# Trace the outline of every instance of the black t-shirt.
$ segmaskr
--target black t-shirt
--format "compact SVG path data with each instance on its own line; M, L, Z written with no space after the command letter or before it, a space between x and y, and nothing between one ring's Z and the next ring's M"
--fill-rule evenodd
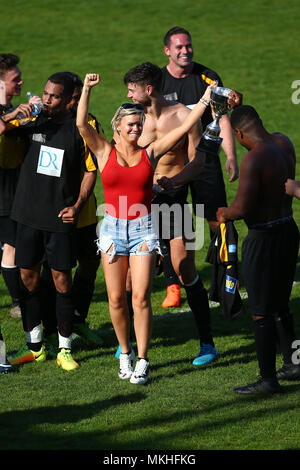
M162 68L162 93L166 99L179 102L190 107L196 104L204 93L206 89L211 83L214 80L218 80L218 86L223 86L220 77L212 70L201 64L193 63L193 68L190 74L185 78L175 78L169 73L166 66ZM204 131L207 125L213 120L210 107L208 107L204 113L201 119L203 130Z
M74 205L78 198L81 179L81 168L84 163L85 151L84 143L76 126L76 119L71 114L64 122L59 124L47 119L45 115L40 115L36 120L17 128L15 132L28 139L29 146L22 165L11 216L14 220L37 229L55 232L68 232L73 228L73 224L64 224L58 214L65 207Z

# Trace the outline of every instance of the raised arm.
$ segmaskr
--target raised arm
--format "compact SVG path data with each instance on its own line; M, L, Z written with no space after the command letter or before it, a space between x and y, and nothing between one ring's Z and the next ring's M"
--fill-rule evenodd
M97 85L100 81L100 76L97 74L87 74L85 78L81 96L78 106L77 112L76 123L79 131L88 146L95 155L98 162L98 166L101 171L105 164L112 147L108 141L100 135L97 132L88 122L88 111L91 88Z
M236 151L234 138L229 118L227 114L224 114L220 120L221 136L223 140L222 143L222 147L227 159L225 167L226 169L226 174L228 175L230 174L229 182L233 182L238 178L239 172L237 161Z
M203 96L192 110L187 116L181 125L174 129L164 136L150 144L147 150L150 158L158 158L166 153L196 124L203 114L210 101L210 97L211 91L212 86L208 86Z
M203 171L205 160L205 154L196 149L201 137L202 133L202 125L200 120L192 128L188 133L188 155L189 163L187 163L179 173L170 178L163 176L157 180L157 184L166 190L170 190L177 186L181 186L193 180L198 178L200 173Z

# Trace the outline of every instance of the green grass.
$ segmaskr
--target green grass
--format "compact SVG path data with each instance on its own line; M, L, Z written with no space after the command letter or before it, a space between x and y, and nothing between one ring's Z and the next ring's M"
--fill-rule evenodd
M190 362L198 351L198 341L191 312L168 313L160 306L165 294L163 277L155 278L152 299L154 315L153 337L149 354L152 365L151 381L143 388L119 380L117 374L118 363L114 356L117 342L110 324L103 272L100 268L89 316L90 326L103 332L105 343L101 348L86 347L79 339L74 339L74 357L80 362L80 369L70 374L59 369L53 359L41 364L28 364L19 368L15 374L1 377L0 426L0 449L13 450L17 449L138 450L176 449L180 450L245 449L287 450L300 448L299 413L299 383L284 383L284 393L270 398L239 397L233 393L232 388L255 380L258 372L251 321L245 300L245 315L235 323L222 316L218 307L211 308L216 345L221 354L219 360L209 366L195 369ZM122 80L124 73L134 65L149 60L162 66L166 61L162 48L162 36L172 26L179 24L191 31L195 52L195 59L219 72L225 85L240 90L244 95L244 102L255 106L269 130L285 132L294 143L297 152L300 146L299 121L299 107L291 103L292 81L299 79L298 40L298 21L300 8L296 0L287 3L282 0L273 1L229 2L218 0L212 3L197 0L145 1L54 0L32 1L11 0L1 3L1 22L0 37L1 51L20 54L24 81L22 100L28 90L40 94L48 76L57 71L70 70L82 75L92 71L101 72L102 85L93 91L91 109L103 124L108 138L112 135L110 120L116 108L127 96ZM0 323L10 353L25 342L21 321L9 318L9 298L2 279L0 283ZM210 266L203 261L210 241L206 225L205 246L196 255L196 262L207 289L210 284ZM300 285L294 285L290 306L295 315L297 337L300 338L299 301ZM228 202L233 199L238 183L228 183L225 175ZM241 221L236 223L241 243L246 234L245 224ZM294 201L295 219L300 226L300 201ZM99 203L103 200L99 178L96 189ZM183 290L182 310L188 310ZM244 151L238 146L238 161ZM300 281L299 263L295 280Z

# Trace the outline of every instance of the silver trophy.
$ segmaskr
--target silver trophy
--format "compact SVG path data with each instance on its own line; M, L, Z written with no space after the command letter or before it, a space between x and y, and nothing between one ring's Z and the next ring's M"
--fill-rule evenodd
M220 145L223 139L220 136L221 129L219 123L220 118L225 114L226 114L231 107L228 103L228 99L232 90L228 88L220 87L212 87L211 94L211 99L210 104L212 108L213 113L215 117L213 121L207 126L196 149L203 152L215 155L219 153L220 149Z

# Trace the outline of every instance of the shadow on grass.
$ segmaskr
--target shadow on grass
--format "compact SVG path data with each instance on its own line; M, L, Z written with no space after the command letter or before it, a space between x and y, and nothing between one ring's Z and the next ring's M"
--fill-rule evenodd
M236 425L248 432L251 427L260 420L273 419L274 415L294 411L295 404L282 401L288 394L300 391L300 383L284 386L282 393L268 396L240 397L228 389L220 410L220 400L212 400L208 403L202 403L199 396L199 405L193 404L192 408L171 409L152 416L135 415L124 424L107 426L107 414L104 429L100 426L96 431L74 432L72 425L84 420L93 420L101 413L113 408L124 405L131 406L145 399L145 395L141 393L134 393L130 395L120 395L107 400L81 405L68 405L56 408L48 407L41 407L29 410L7 412L0 414L1 436L0 449L11 450L107 450L149 450L178 449L178 438L197 443L190 446L188 450L194 449L199 450L208 449L215 433L224 432ZM51 425L64 425L62 432L51 431ZM230 441L230 449L235 449L235 443ZM296 448L286 443L286 448ZM184 444L180 449L185 450ZM240 448L238 442L236 448ZM178 426L181 422L179 431Z
M89 443L90 435L84 436L79 434L73 433L70 425L75 424L83 420L90 420L100 413L112 408L115 410L117 406L131 405L139 402L145 399L145 395L141 392L137 392L130 394L116 396L107 400L100 400L89 404L75 405L67 405L55 407L45 407L33 408L29 410L17 410L6 412L0 414L0 449L10 450L15 449L34 449L38 450L45 449L72 449L77 448L77 445L72 447L71 442L78 442L79 447L84 448L90 448ZM68 429L69 433L64 434L35 431L34 426L50 425L63 425Z
M184 440L185 438L189 439L194 435L194 441L198 435L197 444L192 447L199 450L204 449L211 449L207 443L209 433L214 433L219 431L226 432L226 428L236 425L245 428L249 428L260 419L266 419L271 418L277 413L285 413L289 411L294 411L295 404L288 403L281 401L290 393L298 392L300 389L300 384L284 386L283 392L274 396L267 396L263 395L252 397L239 397L231 390L226 390L226 396L232 395L232 398L222 400L222 411L217 417L214 413L220 409L220 402L213 401L210 405L202 405L200 401L200 406L190 410L173 410L169 414L148 420L141 420L135 423L135 429L144 429L144 436L138 441L126 441L127 448L134 449L154 449L159 450L175 448L172 444L174 439L178 441L178 429L176 425L179 421L182 423L180 431L180 437ZM167 425L169 430L167 433L159 432L152 436L151 441L145 437L148 426L164 429ZM120 440L113 443L113 449L126 449ZM239 411L230 415L226 410L232 407L236 408ZM261 405L258 409L247 407L250 403ZM235 448L235 443L231 441L230 450ZM268 401L270 401L269 408L267 408ZM174 424L174 430L172 430L172 424ZM206 445L202 443L206 441Z

